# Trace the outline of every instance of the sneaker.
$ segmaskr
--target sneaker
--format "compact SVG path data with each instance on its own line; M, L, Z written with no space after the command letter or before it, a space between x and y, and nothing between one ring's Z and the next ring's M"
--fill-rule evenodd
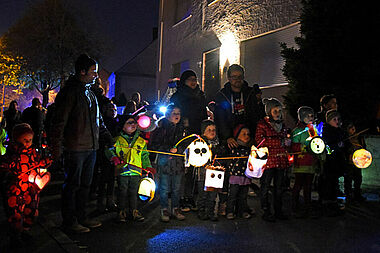
M89 228L77 223L74 224L70 226L65 226L64 224L63 229L64 230L70 233L85 233L90 232L90 229Z
M134 211L133 209L133 218L135 221L139 221L140 222L144 221L145 218L143 216L136 208Z
M192 211L197 211L198 209L198 207L197 207L195 202L193 198L189 198L187 201L188 205Z
M161 221L165 222L169 222L170 218L170 214L168 210L169 209L162 209L161 212L161 218L160 216Z
M222 216L225 216L226 214L226 203L220 203L218 209L218 214Z
M117 221L120 222L126 222L126 211L124 210L120 210L117 217Z
M228 220L232 220L235 219L235 215L232 213L228 213L226 217Z
M178 220L184 220L185 218L185 217L181 212L179 208L174 208L173 211L173 216Z
M251 218L251 216L248 212L244 212L241 216L242 218L247 219Z
M191 210L189 205L188 203L188 199L186 198L187 199L182 198L181 200L180 198L180 208L182 212L189 212Z
M85 227L90 228L96 228L102 226L102 223L100 221L93 219L87 219L82 222L79 223Z

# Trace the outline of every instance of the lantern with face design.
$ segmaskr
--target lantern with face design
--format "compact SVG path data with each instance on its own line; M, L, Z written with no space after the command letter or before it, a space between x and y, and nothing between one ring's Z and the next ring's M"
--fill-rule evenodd
M195 167L197 167L204 166L207 162L211 160L212 154L210 149L207 144L203 139L199 138L195 140L186 148L185 153L185 166L188 167L191 165Z
M267 147L262 147L258 149L254 146L251 147L251 152L248 159L247 167L245 171L245 175L250 178L259 178L261 177L263 173L263 169L267 162L269 152Z
M360 149L355 151L352 157L353 162L356 167L361 168L367 168L372 162L372 156L370 152L364 149Z
M326 147L325 143L322 138L318 136L313 136L315 137L309 137L307 140L309 143L308 147L311 152L318 155L319 154L323 153Z
M204 189L206 191L219 191L223 188L224 176L224 167L218 166L214 166L208 165L210 166L206 166L205 184Z

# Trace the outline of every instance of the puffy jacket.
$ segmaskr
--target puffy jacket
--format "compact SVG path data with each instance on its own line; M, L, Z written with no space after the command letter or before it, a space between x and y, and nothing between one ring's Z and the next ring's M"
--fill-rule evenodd
M281 132L276 132L269 122L269 117L265 117L265 118L259 121L257 125L256 133L255 137L256 143L259 143L265 138L264 142L262 143L261 147L267 147L269 152L268 157L267 163L265 168L280 168L285 169L289 167L289 164L287 155L287 151L284 145L284 141L287 135L287 132L283 124Z
M291 148L292 152L296 153L300 152L302 153L294 155L294 168L293 173L315 173L316 159L313 155L306 150L308 143L306 139L310 136L308 131L304 131L307 126L306 123L298 122L297 126L293 129L292 134L292 143Z
M50 141L51 139L51 150L52 154L55 159L60 156L62 145L66 150L75 151L82 151L97 150L99 147L99 136L103 136L103 138L107 139L107 143L112 144L112 137L104 125L99 111L97 99L94 94L90 89L91 85L82 83L74 76L71 76L57 95L55 102L55 112L52 119Z

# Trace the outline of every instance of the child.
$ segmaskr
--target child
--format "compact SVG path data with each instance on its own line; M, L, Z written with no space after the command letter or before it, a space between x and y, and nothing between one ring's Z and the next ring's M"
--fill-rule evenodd
M34 133L31 127L27 123L16 125L13 129L12 143L9 146L6 153L2 158L1 169L6 171L5 180L5 184L3 184L3 193L5 193L4 200L7 200L4 206L6 210L7 219L11 232L11 245L18 246L23 243L23 239L30 237L27 232L31 229L35 219L38 215L39 194L40 190L34 183L29 182L29 176L35 168L46 168L52 163L49 158L43 159L39 156L32 144Z
M151 166L145 140L139 136L140 132L137 128L137 123L136 119L133 115L129 114L120 118L120 123L123 124L122 130L115 139L114 147L106 151L106 156L113 162L116 167L118 178L118 183L119 191L118 202L120 210L117 217L119 222L125 222L128 216L132 216L134 221L144 221L144 217L137 209L137 194L140 180L142 173L142 168L155 173L155 171Z
M247 166L248 158L244 159L234 159L228 166L228 170L230 175L229 180L229 190L227 202L227 219L234 219L236 214L243 218L248 219L252 216L247 212L249 209L247 203L247 199L249 187L251 180L245 176L245 170ZM249 156L251 149L251 142L250 131L247 126L242 125L238 125L234 130L234 136L239 146L231 150L231 155L236 157L237 156Z
M276 218L281 219L287 219L288 217L282 213L282 194L285 177L285 173L289 166L287 154L287 147L291 145L291 140L287 136L287 129L286 129L282 119L282 104L275 98L268 99L264 99L263 102L265 106L266 117L258 122L255 138L256 143L262 143L261 147L267 147L269 152L268 160L261 178L261 205L264 212L262 218L266 221L274 222ZM274 186L274 204L275 216L271 212L271 207L269 201L269 189L273 178Z
M322 203L327 216L336 216L342 214L341 210L339 208L337 200L338 182L339 177L344 174L345 159L344 148L344 144L345 134L341 126L340 114L335 110L333 109L326 112L326 124L323 131L323 138L326 144L332 150L330 154L326 156L326 161L321 176L322 181L321 184Z
M180 191L184 173L184 162L182 157L174 156L163 154L159 154L157 157L157 167L159 175L159 187L161 211L160 219L164 222L169 222L171 214L178 220L184 220L185 216L181 212L179 207ZM169 105L165 114L165 117L158 122L158 128L152 133L150 141L150 149L177 154L183 153L184 149L182 145L179 147L175 147L176 143L185 137L185 132L184 127L180 121L181 119L181 113L179 108L174 105ZM170 191L171 195L171 200L172 214L169 210L168 196Z
M214 213L215 205L215 201L217 193L216 191L204 191L205 178L206 170L204 166L196 168L197 172L198 198L198 202L197 204L199 209L198 216L201 220L205 220L210 219L213 221L218 221L218 216ZM204 120L201 124L202 137L207 143L211 148L211 150L213 157L218 156L222 156L224 152L224 148L220 144L216 132L216 127L215 123L211 120Z
M295 181L293 189L293 208L296 212L296 216L300 218L307 216L311 207L311 187L315 172L316 160L311 153L307 152L307 138L309 138L309 132L304 130L306 129L308 124L312 124L314 120L314 113L313 109L307 106L302 106L297 110L299 120L296 126L292 132L292 147L291 145L292 152L297 153L294 158L294 167L293 172L295 176ZM304 208L300 208L299 203L299 195L302 188L303 190L304 204L305 204Z
M347 159L347 167L344 179L345 193L347 200L348 201L352 200L360 202L364 201L365 199L361 194L362 173L360 168L356 167L353 163L352 157L354 152L359 149L362 149L366 147L364 139L362 135L357 135L355 126L353 122L351 122L346 125L346 130L349 137L348 141L346 142L347 146L347 151L346 155ZM354 188L352 191L352 181L354 181Z

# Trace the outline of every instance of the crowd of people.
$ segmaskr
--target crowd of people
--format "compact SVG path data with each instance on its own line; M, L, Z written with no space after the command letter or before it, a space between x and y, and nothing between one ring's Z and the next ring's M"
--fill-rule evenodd
M313 109L305 105L298 108L298 123L292 131L286 127L283 118L283 104L276 98L262 98L262 93L257 83L251 87L244 79L244 68L236 64L231 65L227 72L228 82L217 93L214 101L207 104L205 95L199 86L197 75L192 69L184 71L164 116L159 119L156 129L149 134L141 132L138 126L138 114L133 113L147 104L138 92L133 94L122 115L117 115L116 105L103 95L102 89L93 83L98 77L98 63L86 55L82 55L75 61L75 74L68 79L56 97L55 102L46 109L42 108L39 98L32 99L32 106L19 113L17 101L11 102L1 125L2 135L2 151L1 164L2 194L12 238L16 243L27 233L38 214L39 191L27 179L32 167L62 167L65 175L61 201L62 227L65 231L83 233L102 225L100 221L89 217L86 211L86 205L90 196L97 197L97 207L100 212L115 212L117 221L123 223L129 220L144 221L144 216L138 209L138 188L141 177L146 174L155 175L160 203L160 220L167 223L171 219L184 220L188 211L197 211L199 219L216 221L221 217L231 220L237 217L248 219L256 214L256 210L247 204L248 194L253 188L259 194L264 221L272 222L290 218L283 212L282 196L285 189L290 189L289 175L294 175L293 196L293 209L295 217L341 216L343 207L337 200L339 189L338 178L344 176L346 201L364 201L361 192L361 171L353 165L351 157L356 149L366 147L362 136L356 134L355 125L351 122L343 126L334 94L321 97L321 111L315 114ZM182 139L192 134L200 135L212 151L212 158L206 165L199 167L185 166L183 154L189 143ZM269 154L258 188L245 173L252 145L268 148ZM217 157L231 158L216 161L225 169L223 188L218 191L206 191L205 184L206 167L214 163ZM323 125L322 138L332 151L314 155L308 148L309 132L304 130L311 124ZM320 197L318 201L312 202L311 190L318 192ZM289 161L289 154L294 154L294 164ZM303 201L299 200L302 189ZM8 139L2 133L8 133Z

